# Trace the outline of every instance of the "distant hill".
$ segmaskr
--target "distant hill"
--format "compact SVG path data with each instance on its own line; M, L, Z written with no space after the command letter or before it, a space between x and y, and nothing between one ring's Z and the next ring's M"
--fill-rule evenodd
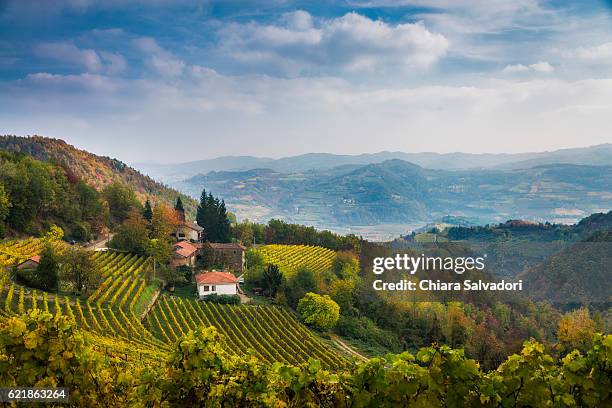
M503 154L440 153L426 152L418 153L390 152L386 151L377 153L354 155L343 155L324 153L311 153L277 159L263 157L243 156L227 156L211 159L175 164L136 163L135 167L156 179L166 182L173 182L187 179L198 174L206 174L212 171L245 171L257 168L267 168L282 173L289 173L328 169L345 165L360 165L381 163L385 161L397 159L410 162L425 168L443 170L460 170L499 167L505 169L513 169L533 167L537 165L559 163L593 165L612 165L612 143L589 147L559 150L550 152Z
M133 188L139 198L144 201L148 197L161 200L173 206L178 194L182 197L185 205L189 211L193 212L197 202L192 198L186 196L171 188L164 185L141 173L117 159L97 155L78 149L62 140L38 136L24 137L5 135L0 137L0 150L23 153L41 161L56 163L67 169L92 186L99 189L115 180L123 182Z
M213 172L172 184L182 191L196 197L203 188L223 197L228 205L239 217L260 220L278 217L294 222L327 227L348 227L387 224L411 224L436 222L446 216L466 217L479 224L506 222L509 218L572 224L588 214L609 210L612 197L612 166L593 166L562 164L511 170L483 169L452 171L426 169L412 163L395 159L379 163L363 165L345 165L323 170L288 173L267 169Z
M612 229L598 231L583 241L575 243L562 251L550 257L540 265L527 271L518 277L523 280L526 292L535 300L547 300L556 304L578 304L587 303L597 308L606 309L612 304L612 296L609 289L612 282Z

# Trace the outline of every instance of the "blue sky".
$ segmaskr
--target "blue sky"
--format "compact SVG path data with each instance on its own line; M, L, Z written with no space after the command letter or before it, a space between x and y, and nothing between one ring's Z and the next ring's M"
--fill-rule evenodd
M61 138L80 147L131 162L144 161L176 162L228 155L284 156L309 152L359 153L386 150L419 151L520 152L597 144L611 141L608 118L612 115L612 4L604 1L569 2L528 0L349 0L325 2L300 1L82 0L0 1L0 133L37 134Z

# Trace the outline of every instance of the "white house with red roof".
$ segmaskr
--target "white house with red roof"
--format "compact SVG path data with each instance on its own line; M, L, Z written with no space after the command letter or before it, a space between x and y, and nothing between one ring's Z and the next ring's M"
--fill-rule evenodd
M238 279L231 273L223 271L216 271L206 271L195 276L195 279L197 287L197 291L200 298L205 296L214 294L221 295L234 295L238 294Z

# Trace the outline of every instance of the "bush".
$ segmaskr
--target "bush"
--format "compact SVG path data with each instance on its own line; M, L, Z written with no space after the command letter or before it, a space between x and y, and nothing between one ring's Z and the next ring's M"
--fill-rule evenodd
M229 304L238 305L241 303L239 295L229 295L221 294L223 295L214 294L210 294L212 295L207 295L201 298L201 300L208 302L220 304Z
M305 323L309 324L319 330L328 330L334 327L339 318L339 312L340 308L337 303L332 300L328 295L320 295L310 292L309 292L299 301L297 309Z
M366 344L377 347L382 347L393 352L400 352L403 348L399 339L395 333L379 328L372 320L366 317L352 317L342 315L337 323L335 331L342 336L349 338L360 340Z

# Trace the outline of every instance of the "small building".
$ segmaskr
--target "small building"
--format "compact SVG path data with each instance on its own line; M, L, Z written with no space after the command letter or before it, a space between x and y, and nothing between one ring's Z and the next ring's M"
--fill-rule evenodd
M171 267L187 266L194 267L196 262L196 257L198 250L196 246L187 241L180 241L175 243L173 247L173 258L171 261Z
M220 259L224 261L232 270L239 273L243 273L245 268L245 254L246 248L240 244L234 243L210 243L210 245L215 252L216 256Z
M18 270L31 270L35 269L39 266L40 262L40 257L39 255L35 255L24 261L18 264L17 267Z
M207 271L196 275L195 279L197 287L198 296L201 298L205 296L214 294L221 295L234 295L238 294L238 279L231 273L223 271L216 271Z
M173 234L178 241L187 240L194 242L202 242L204 234L204 229L196 223L188 221L181 221L178 227L176 232Z

